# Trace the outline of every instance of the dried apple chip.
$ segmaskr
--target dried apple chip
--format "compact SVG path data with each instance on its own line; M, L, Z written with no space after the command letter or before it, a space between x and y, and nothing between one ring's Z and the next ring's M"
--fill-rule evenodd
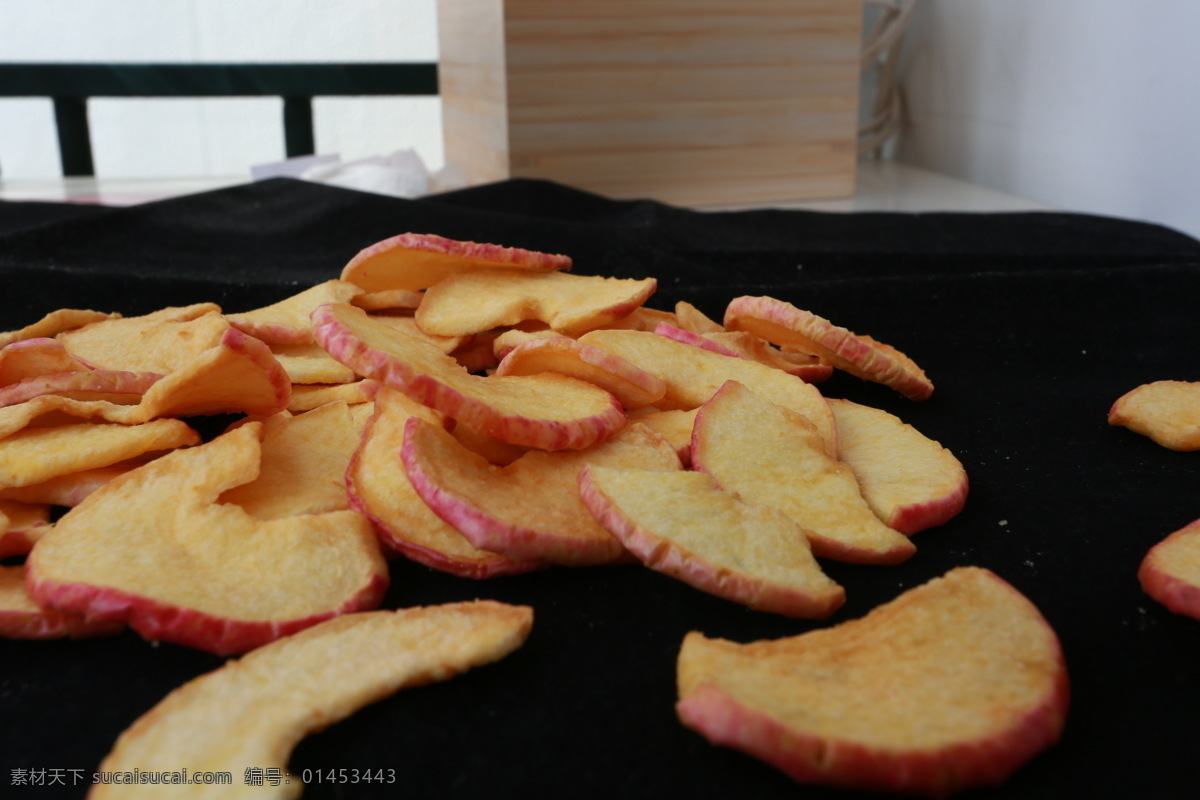
M295 385L325 385L348 384L356 381L358 377L353 370L334 359L320 345L313 343L305 344L276 344L271 346L271 353L281 366L290 382Z
M666 385L662 379L635 366L619 356L568 338L537 338L518 345L507 354L496 369L495 376L518 375L532 375L544 372L554 372L587 381L609 392L629 411L655 403L665 395Z
M797 377L749 360L724 356L647 332L615 330L592 331L579 339L582 343L595 346L619 356L648 372L660 376L666 382L666 395L654 405L664 410L675 409L691 410L700 407L728 380L735 380L775 403L791 409L802 415L816 426L825 444L827 454L836 455L836 430L832 413L818 389Z
M653 407L648 407L629 413L628 421L642 423L663 437L675 450L685 468L689 467L691 462L690 454L692 433L697 409L687 410L671 410L663 411Z
M258 520L269 520L304 514L316 514L350 508L344 478L352 454L360 441L361 431L346 402L335 402L296 416L289 416L266 428L262 443L261 467L256 479L226 491L220 498L221 502L238 504Z
M21 329L0 333L0 348L19 341L47 337L53 337L61 333L105 320L121 318L120 314L81 309L59 309L49 313L36 322Z
M488 378L474 375L432 345L389 328L353 306L338 304L320 307L314 314L314 329L317 339L329 353L359 374L393 388L479 432L510 443L551 450L583 448L602 440L624 424L624 414L618 402L608 393L588 383L551 373L524 377Z
M170 307L142 316L118 318L94 323L57 336L70 353L100 368L123 371L167 374L187 364L201 353L217 345L231 326L214 303L203 303L180 307Z
M1178 451L1200 451L1200 382L1172 381L1157 381L1137 387L1119 398L1110 409L1108 418L1109 424L1124 427L1150 438L1161 446Z
M544 321L550 328L570 336L576 336L624 317L640 306L653 294L657 286L655 279L623 279L594 276L581 276L560 272L536 272L525 270L484 270L453 275L430 287L415 315L416 323L427 333L445 336L466 335L531 320Z
M881 410L840 399L829 399L838 429L839 458L853 470L863 497L874 512L889 527L907 535L944 523L962 511L968 492L968 477L961 463L950 451L893 415Z
M338 280L331 280L316 285L271 305L243 313L227 314L226 317L233 326L254 337L271 344L302 344L312 342L310 315L313 310L320 305L332 302L351 302L364 291L355 284Z
M89 620L82 615L45 609L35 603L25 588L25 566L0 566L0 638L41 640L67 637L82 638L115 634L124 627L120 622Z
M243 652L336 615L377 606L388 583L387 569L369 522L353 510L258 521L238 505L217 502L222 492L255 479L259 471L261 422L239 427L201 446L175 451L108 483L58 520L52 532L39 540L27 562L29 591L39 605L96 619L122 620L146 639L171 641L220 654Z
M738 493L744 500L776 507L788 514L804 529L817 556L855 563L895 564L908 559L916 550L908 538L883 524L863 499L851 467L827 456L816 429L803 417L756 395L736 382L727 383L697 412L691 451L693 468L711 474L722 488Z
M78 504L90 494L113 479L143 465L146 461L140 457L105 466L81 470L56 476L40 482L17 487L0 488L0 506L5 499L23 503L72 507Z
M31 377L14 384L0 387L0 407L21 403L43 395L56 395L81 400L98 400L121 404L128 403L137 403L149 388L164 376L156 373L136 373L108 370L91 370L50 374Z
M776 345L790 345L817 356L827 363L865 380L887 385L914 401L927 399L933 392L933 384L913 360L891 346L840 327L817 315L771 297L744 296L733 299L727 307L724 322L727 329L747 331Z
M805 354L784 353L758 337L744 332L726 332L706 334L698 334L666 324L661 324L653 331L658 335L727 356L748 359L799 377L810 383L818 383L827 379L832 373L832 367L819 361L817 357Z
M1175 532L1151 548L1140 565L1138 576L1143 591L1175 613L1200 619L1200 519Z
M0 387L17 384L29 378L52 374L76 372L87 372L93 369L88 363L70 354L62 343L55 339L45 338L35 338L18 341L0 348Z
M419 306L423 296L422 292L400 289L371 292L365 292L356 296L350 300L352 304L369 312L380 312L413 311Z
M987 570L965 566L911 590L859 619L786 639L740 644L691 632L683 642L677 665L680 720L713 743L741 750L785 772L799 782L939 797L971 787L999 784L1024 763L1059 740L1068 708L1068 678L1058 638L1034 605L1010 585Z
M570 257L496 245L453 240L430 234L405 233L379 242L360 251L342 270L341 279L358 285L368 292L395 290L421 291L449 276L463 272L494 268L539 270L569 270L572 266Z
M783 512L766 506L743 503L736 495L718 489L710 476L696 472L667 472L636 469L615 469L589 465L578 476L581 498L595 519L645 565L701 590L755 609L796 617L825 619L844 603L845 591L823 573L813 556L803 530Z
M44 503L31 503L7 499L0 497L0 558L25 555L29 553L34 543L51 529L49 505Z
M21 487L39 483L59 476L117 463L147 453L194 445L200 442L199 434L179 419L160 419L137 425L124 425L113 423L82 423L49 427L26 428L0 440L0 487Z
M677 327L684 330L701 335L705 334L726 332L724 326L714 321L693 305L685 301L680 301L675 304L674 312L677 322Z
M473 545L520 560L541 560L575 566L611 563L624 560L626 553L620 542L597 523L580 500L577 474L587 465L669 470L682 468L671 446L643 425L631 424L610 439L585 451L549 453L533 450L505 467L496 466L462 446L444 428L413 418L407 424L401 456L412 487L435 513L462 533Z
M287 410L293 413L300 413L311 410L330 402L343 401L351 405L363 404L374 400L380 385L373 380L358 380L348 384L323 384L293 385Z
M435 425L442 425L441 415L394 390L383 388L377 397L375 414L368 423L359 447L353 455L346 477L351 506L371 520L381 541L407 558L435 569L468 578L482 579L523 573L546 567L546 562L520 561L475 547L458 531L432 512L412 487L399 457L408 418L416 417Z
M291 750L304 736L344 719L360 708L403 689L439 681L498 660L522 646L532 627L532 609L487 601L347 615L263 647L177 688L121 735L98 769L107 773L159 771L228 772L236 777L235 786L184 786L179 793L189 798L296 797L302 789L298 782L272 787L253 786L240 779L250 769L285 770ZM94 785L92 800L128 796L120 785ZM160 797L167 787L157 787L154 797Z

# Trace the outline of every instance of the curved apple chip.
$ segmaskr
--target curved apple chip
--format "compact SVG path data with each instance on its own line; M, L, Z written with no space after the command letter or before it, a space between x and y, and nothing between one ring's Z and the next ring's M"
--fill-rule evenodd
M521 560L542 560L564 565L578 566L611 563L623 560L627 556L622 544L599 524L583 504L578 490L578 474L587 464L675 471L682 467L672 448L660 437L642 425L631 424L606 441L584 451L550 453L532 450L505 467L496 466L462 446L442 428L416 418L408 420L401 455L408 478L417 493L435 513L463 534L474 546Z
M99 619L122 620L146 639L171 641L220 654L242 652L336 615L377 606L388 583L387 570L368 520L351 510L259 521L237 505L217 501L225 490L252 481L259 472L261 423L249 423L200 446L172 452L106 484L61 518L51 533L39 540L27 562L29 591L39 605Z
M678 655L679 716L683 724L716 744L739 749L780 769L799 782L939 797L970 787L999 784L1024 763L1060 740L1068 705L1068 677L1057 636L1035 606L1010 585L987 570L965 566L911 590L859 619L786 639L740 644L689 632Z
M269 344L300 344L312 342L310 315L315 308L326 303L337 302L351 302L364 291L355 284L339 280L329 280L311 287L271 305L245 312L225 315L227 320L236 328Z
M1200 619L1200 519L1169 535L1149 550L1139 567L1138 578L1143 591L1175 613Z
M39 482L16 487L0 488L0 505L7 500L30 504L41 504L68 507L77 505L93 492L113 479L143 465L147 459L135 458L105 466L83 469L55 476Z
M518 344L504 358L494 372L496 377L511 375L533 375L543 372L554 372L583 380L598 386L613 395L628 412L657 402L665 395L666 385L662 379L637 367L619 356L568 338L538 338Z
M0 638L42 640L67 637L82 638L116 634L124 626L119 622L86 619L83 615L46 609L35 603L25 587L25 566L0 566Z
M103 467L148 453L199 444L200 434L179 419L160 419L137 425L81 422L69 425L24 428L0 440L0 488L29 486L60 476L97 467Z
M44 503L31 503L7 499L0 496L0 558L25 555L30 552L35 542L51 529L49 505Z
M164 376L156 373L136 373L108 370L90 370L57 373L31 377L11 385L0 387L0 407L17 404L45 395L55 395L85 401L99 400L119 404L137 403L150 387Z
M643 564L701 590L755 609L796 617L825 619L844 603L845 591L823 573L813 556L803 529L778 509L742 502L736 495L720 490L710 476L696 472L667 472L636 469L615 469L590 465L579 474L580 497L594 518Z
M1158 381L1139 386L1119 398L1110 409L1108 420L1110 425L1121 426L1148 437L1161 446L1178 451L1200 451L1200 382L1172 381Z
M654 332L658 335L724 355L732 357L745 358L799 377L810 383L821 383L830 376L833 368L827 364L821 363L817 357L806 354L784 353L763 340L746 332L738 331L699 334L664 323L656 327Z
M305 514L317 514L350 508L344 477L352 455L359 443L362 428L345 402L335 402L296 416L282 417L278 423L264 426L259 474L255 479L228 490L221 495L220 502L238 504L258 520L270 520Z
M738 493L745 500L782 509L804 529L817 556L855 563L895 564L908 559L917 549L908 538L883 524L864 500L851 467L826 455L819 434L807 419L760 396L732 380L723 386L697 413L693 434L691 457L693 468L711 474L722 488Z
M373 401L380 388L377 382L370 380L359 380L346 384L323 384L293 385L287 411L294 413L302 413L334 401L343 401L351 405L362 404Z
M395 290L421 291L449 276L463 272L497 268L511 269L516 268L539 271L571 269L570 257L490 244L454 240L431 234L404 233L379 242L362 250L343 268L341 279L358 285L368 292Z
M371 292L363 292L350 300L351 304L370 312L411 312L419 306L423 296L423 292L399 289Z
M943 524L961 511L965 503L969 487L968 477L960 461L947 449L888 412L840 399L828 399L838 430L839 459L853 470L863 497L882 522L891 528L907 535Z
M92 371L93 367L85 361L70 354L59 340L44 337L21 340L0 348L0 387L6 387L23 381L30 378L51 374Z
M430 287L415 314L416 323L426 332L443 336L466 335L532 320L544 322L552 329L573 337L620 319L642 305L657 290L655 279L623 279L594 276L580 276L567 273L523 270L484 270L453 275Z
M314 314L315 337L331 355L361 375L391 387L481 433L511 443L551 450L581 449L603 439L624 425L624 412L611 394L586 382L550 373L533 376L490 378L473 375L433 345L389 328L351 305L337 304L320 307Z
M22 340L50 337L97 322L121 318L120 313L108 313L82 309L58 309L47 314L35 323L14 331L0 332L0 348Z
M285 770L290 752L304 736L340 721L364 706L404 689L447 679L462 672L500 660L523 645L533 625L532 609L485 600L403 610L359 613L340 617L266 646L177 688L124 732L98 769L105 772L157 771L228 772L239 778L236 786L185 786L183 794L188 798L297 797L302 787L298 781L275 788L253 786L239 782L249 768ZM94 785L92 800L127 796L121 785Z
M802 415L815 425L830 456L837 454L836 429L832 413L825 399L817 388L797 377L747 359L733 358L647 332L618 330L604 330L587 333L578 341L606 350L663 379L666 384L666 394L655 405L664 410L692 410L704 405L726 381L733 380L751 388L754 392Z
M71 354L99 368L123 371L167 374L185 365L204 351L217 345L231 324L221 315L219 306L211 303L201 303L182 307L169 307L141 316L116 318L97 322L57 336Z
M677 322L677 328L701 335L705 334L726 332L724 326L709 317L692 304L685 301L680 301L675 304L674 311Z
M475 547L457 530L433 513L412 487L400 459L408 418L417 417L439 427L442 423L441 415L397 391L384 388L378 394L375 410L345 475L351 506L371 520L382 542L411 560L437 570L472 579L482 579L524 573L549 566L544 562L516 560Z
M335 359L319 345L314 343L301 344L275 344L270 346L272 355L278 362L292 385L328 385L349 384L357 381L359 377L353 370Z
M858 335L817 315L771 297L744 296L733 299L727 307L724 322L727 329L747 331L776 345L788 345L817 356L824 361L861 379L887 385L912 400L926 400L933 392L933 384L913 360L893 347L866 336Z
M690 467L691 459L690 455L692 434L695 419L698 409L686 410L669 410L663 411L651 406L631 412L628 417L629 422L637 422L643 424L661 436L673 447L685 468Z

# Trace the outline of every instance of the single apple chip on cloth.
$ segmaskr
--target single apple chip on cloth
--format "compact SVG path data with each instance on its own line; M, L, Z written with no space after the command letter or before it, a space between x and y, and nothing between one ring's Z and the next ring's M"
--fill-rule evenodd
M120 622L93 620L86 619L83 615L46 609L34 602L25 588L25 566L0 566L0 638L39 640L62 638L83 638L116 634L124 627Z
M893 415L882 410L831 397L828 401L834 414L838 432L839 459L853 470L863 497L882 522L891 528L907 535L943 524L962 510L968 493L969 482L962 464L950 451Z
M823 573L813 556L803 530L781 510L742 502L736 495L718 489L710 476L696 472L671 472L608 468L590 465L578 475L581 498L595 519L645 565L699 589L758 610L794 617L825 619L844 603L845 591Z
M723 386L698 412L694 426L691 454L693 468L711 474L722 488L739 494L745 501L772 506L784 511L803 528L817 556L853 563L896 564L908 559L917 549L908 538L883 524L864 500L851 467L826 455L817 431L807 419L758 395L732 380Z
M623 279L594 276L581 276L560 272L536 272L525 270L486 270L453 275L429 288L415 315L416 322L427 333L445 336L472 334L529 320L545 322L552 329L573 337L620 319L642 305L656 291L657 283L654 279Z
M1178 451L1200 451L1200 382L1174 381L1158 381L1139 386L1119 398L1110 409L1108 418L1109 424L1124 427L1148 437L1163 447Z
M369 293L396 290L421 291L454 274L495 268L506 269L525 269L533 271L569 270L572 264L570 257L497 245L453 240L431 234L404 233L379 242L361 250L343 269L340 279L354 283Z
M654 405L664 410L676 409L691 410L703 406L726 381L734 380L750 388L758 394L807 418L817 429L830 456L837 455L836 430L832 412L818 389L800 378L750 360L722 355L648 332L615 330L592 331L579 339L581 343L598 347L619 356L642 369L662 378L666 384L666 394Z
M1068 707L1068 678L1059 640L1036 606L989 570L963 566L905 593L861 618L791 638L742 644L688 633L677 660L678 714L683 724L715 744L735 748L771 764L798 781L863 790L939 797L972 787L999 784L1024 763L1060 740Z
M364 291L355 284L338 280L330 280L316 285L271 305L245 312L225 315L233 326L252 336L270 344L303 344L312 342L310 317L313 310L320 305L333 302L351 302Z
M121 315L117 313L107 313L83 309L58 309L45 315L38 321L19 330L0 332L0 347L4 347L18 341L37 338L52 337L64 332L85 326L92 323L110 319L119 319Z
M81 422L76 424L45 427L30 427L16 432L0 440L0 488L23 487L84 470L106 466L149 453L200 444L200 435L184 422L176 419L160 419L137 425Z
M475 547L458 531L435 514L413 489L400 458L406 423L413 416L440 427L444 419L440 414L395 390L384 388L378 393L375 409L346 473L346 482L351 506L372 521L380 541L409 559L434 569L467 578L484 579L527 572L548 566L545 562L519 561Z
M640 424L630 424L606 441L584 451L550 453L533 450L504 467L495 466L461 445L441 427L414 418L408 421L401 455L407 475L417 493L434 512L462 533L474 546L521 560L541 560L575 567L623 561L627 555L622 545L594 519L581 500L577 483L579 473L587 464L673 471L682 469L674 450L659 436Z
M256 650L176 689L122 733L98 769L110 773L149 771L229 772L236 778L232 786L188 784L155 787L155 798L296 798L303 787L296 777L277 786L255 786L241 780L250 768L285 771L291 751L304 736L327 727L400 690L440 681L501 659L522 646L533 625L533 609L488 600L390 611L363 612L334 619ZM93 786L92 800L141 796L138 789L113 783ZM407 770L411 778L419 780L420 764L412 764Z
M498 377L509 375L532 375L544 372L555 372L592 383L609 392L620 402L627 412L655 403L665 395L666 385L662 379L637 367L620 357L599 348L590 346L569 338L537 338L518 345L509 352L499 364L494 374Z
M350 510L258 521L238 505L218 502L222 492L255 479L259 473L261 423L252 421L197 447L174 451L108 483L70 511L35 546L27 562L29 591L39 605L99 619L122 620L146 639L170 641L220 654L243 652L336 615L377 606L388 583L387 568L368 520Z
M358 445L362 430L345 402L335 402L302 414L282 418L279 424L265 426L259 475L253 480L235 487L222 494L220 502L238 504L258 520L269 520L304 514L317 514L350 508L344 478L352 454Z
M500 378L472 375L461 365L429 343L390 328L352 305L336 304L320 307L314 314L315 337L329 353L361 375L395 389L481 433L506 442L549 450L585 448L603 439L625 424L624 411L612 395L589 383L551 373Z
M749 332L776 345L787 345L817 356L822 360L859 378L889 386L912 400L926 400L933 392L933 384L913 360L893 347L866 336L858 335L817 315L771 297L742 296L731 301L727 308L724 323L728 330Z
M1150 549L1140 565L1138 576L1143 591L1175 613L1185 615L1200 620L1200 519L1170 535Z

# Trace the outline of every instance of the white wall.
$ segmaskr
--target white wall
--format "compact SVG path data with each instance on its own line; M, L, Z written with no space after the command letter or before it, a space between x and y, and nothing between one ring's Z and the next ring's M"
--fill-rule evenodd
M1156 221L1200 237L1200 104L1196 84L1200 63L1200 3L1195 0L923 0L909 29L904 78L911 120L897 146L897 160L959 177L1060 208Z
M0 0L0 62L263 62L436 61L437 53L435 0ZM283 159L282 102L273 97L193 100L95 99L88 105L97 175L114 178L163 176L248 175L249 165ZM317 151L339 153L345 159L384 154L412 146L433 169L443 162L439 100L428 98L318 98L313 101ZM0 177L12 179L50 178L61 175L50 100L39 99L0 99Z

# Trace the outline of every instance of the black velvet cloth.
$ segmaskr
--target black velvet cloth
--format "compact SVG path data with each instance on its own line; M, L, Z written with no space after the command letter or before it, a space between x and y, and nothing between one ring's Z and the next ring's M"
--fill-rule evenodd
M411 202L282 179L122 209L63 209L48 203L39 216L22 204L0 204L0 330L20 327L61 306L136 313L207 299L232 312L259 306L331 277L362 247L400 232L413 231L570 254L577 273L660 279L651 306L666 309L686 299L718 320L731 297L767 293L898 347L922 365L937 387L931 399L915 404L885 388L838 373L822 390L894 412L956 453L970 474L971 492L964 512L943 527L918 533L916 556L895 568L824 564L847 591L847 604L826 624L755 613L638 566L562 569L483 582L460 579L400 560L393 565L387 608L487 597L534 607L537 620L527 645L502 662L379 702L298 745L291 770L394 770L394 783L311 783L304 797L840 797L845 791L799 787L778 771L735 751L713 747L675 719L674 659L688 630L740 641L790 636L854 617L958 565L992 568L1035 602L1061 638L1071 678L1072 703L1062 743L1023 766L1003 787L970 793L980 798L1179 798L1198 791L1200 621L1174 615L1141 592L1135 573L1148 547L1200 516L1200 454L1175 453L1105 421L1110 403L1139 384L1160 379L1200 380L1200 243L1162 227L1109 218L1061 213L970 214L826 213L791 211L696 213L652 202L615 202L550 183L516 180ZM93 641L0 642L0 785L18 769L94 771L121 731L175 687L222 664L221 658L127 634ZM28 788L20 796L51 796L57 790ZM82 796L82 783L62 795Z

